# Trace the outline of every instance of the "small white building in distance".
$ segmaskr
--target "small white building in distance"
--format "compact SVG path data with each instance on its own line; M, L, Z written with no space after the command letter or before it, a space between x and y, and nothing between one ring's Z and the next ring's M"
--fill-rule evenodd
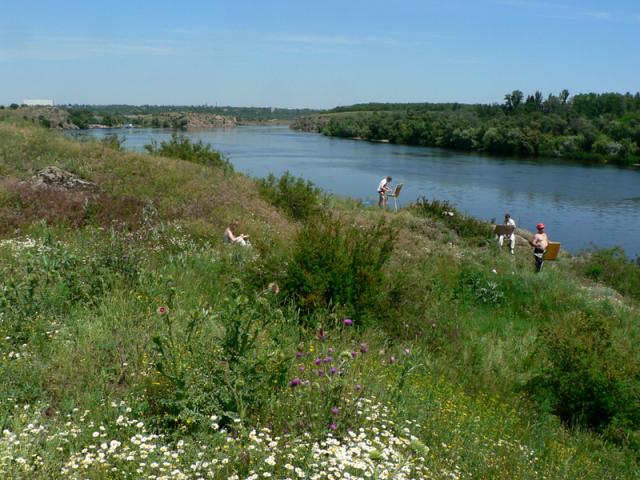
M54 104L53 100L49 99L24 99L23 104L27 106L54 106Z

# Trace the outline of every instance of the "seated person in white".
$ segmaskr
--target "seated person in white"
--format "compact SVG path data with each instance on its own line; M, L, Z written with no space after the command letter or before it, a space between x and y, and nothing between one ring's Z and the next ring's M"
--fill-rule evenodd
M514 226L514 231L509 235L508 235L510 251L512 255L514 254L515 244L515 233L516 223L511 217L509 213L505 213L504 225L509 226ZM500 247L502 248L505 235L499 235L497 239Z
M223 239L225 243L234 244L239 244L243 246L248 246L249 244L248 235L244 234L237 234L235 233L239 224L237 221L232 221L225 230Z

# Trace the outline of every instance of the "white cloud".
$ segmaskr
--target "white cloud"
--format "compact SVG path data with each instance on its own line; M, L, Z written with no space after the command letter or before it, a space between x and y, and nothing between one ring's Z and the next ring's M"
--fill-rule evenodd
M531 1L525 0L497 0L497 3L503 5L521 8L557 8L559 5L546 2Z
M341 47L364 46L401 46L405 47L412 46L419 46L422 42L403 40L393 36L359 36L337 35L320 35L298 34L282 34L280 35L271 35L266 38L267 41L275 43L294 45L300 45L330 46Z
M510 7L529 10L535 16L550 18L573 20L582 20L605 21L614 20L614 16L609 12L605 11L591 11L575 8L555 2L555 3L540 1L518 0L495 0L498 4Z
M31 37L22 40L18 43L0 45L0 60L9 61L29 60L52 61L78 60L91 58L133 56L139 55L148 56L171 56L178 55L181 50L179 44L162 40L149 39L141 40L117 40L92 38L66 37Z

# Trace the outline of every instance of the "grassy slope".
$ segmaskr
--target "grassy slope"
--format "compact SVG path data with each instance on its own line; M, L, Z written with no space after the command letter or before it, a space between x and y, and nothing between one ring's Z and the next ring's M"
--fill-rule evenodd
M519 251L516 259L467 244L437 218L421 218L406 210L395 216L334 199L330 205L345 223L373 224L384 216L396 222L398 242L388 273L395 300L381 316L382 324L350 333L337 327L340 312L318 314L315 322L329 331L329 342L318 343L313 330L297 327L297 312L285 304L273 305L265 289L270 271L261 277L261 257L285 258L298 226L261 199L254 183L245 177L177 160L116 151L95 143L79 144L42 130L0 123L0 176L25 179L44 166L57 165L95 182L109 195L97 209L108 209L121 197L137 198L138 212L121 215L132 227L113 230L89 216L71 224L64 209L55 214L49 226L30 221L19 224L19 231L4 231L4 238L35 239L35 249L5 242L0 248L4 271L13 273L12 310L21 323L2 323L0 416L7 430L26 433L20 448L5 435L0 442L0 472L16 478L68 478L63 465L83 448L96 443L94 431L104 424L106 442L113 438L126 443L136 428L116 426L117 409L110 404L124 399L148 430L159 429L169 437L156 441L175 449L178 437L188 443L167 468L188 472L198 452L198 439L230 462L213 470L219 478L228 478L233 470L249 475L248 454L256 463L250 467L285 477L286 441L275 467L260 463L273 450L256 447L255 454L245 453L251 434L242 445L233 444L255 425L270 425L276 435L322 438L331 419L329 398L337 394L345 406L354 404L345 384L358 384L389 408L397 429L385 423L379 428L400 434L405 420L416 438L406 452L411 461L427 466L433 477L490 478L635 478L639 471L632 454L591 434L565 430L555 418L536 411L519 389L530 376L525 361L543 325L569 323L585 315L613 319L616 342L635 342L639 317L637 306L605 288L591 288L560 263L539 276L533 275L528 252ZM203 420L194 412L173 420L169 427L156 417L163 400L180 409L173 385L153 367L159 361L152 339L158 335L174 345L163 366L206 390L207 377L190 376L222 347L227 332L235 322L257 329L258 345L246 355L260 361L241 375L256 387L251 391L241 380L224 378L247 395L236 401L238 421L227 427L228 435L189 427ZM318 381L304 394L277 385L272 373L284 369L287 380L297 374L299 363L313 370L313 358L320 353L357 350L364 341L369 349L339 382L327 386ZM494 280L506 300L483 304L468 293L454 294L464 270ZM253 252L225 250L220 241L221 232L230 218L241 218L241 229L251 234L256 246ZM20 189L6 177L0 185L0 218L16 218L26 209ZM108 453L108 464L120 470L111 473L92 462L84 475L94 478L143 476L131 462ZM347 435L340 421L356 429L376 420L338 420L338 433ZM77 439L60 441L68 421L78 426ZM196 404L204 411L217 411L207 403L218 386ZM187 337L186 325L195 318L200 322L195 336ZM153 201L152 218L142 218L141 209ZM159 305L169 306L168 317L155 313ZM33 433L32 423L46 425L46 432ZM296 350L305 353L298 362L292 356ZM312 471L312 459L299 464ZM318 407L308 412L306 401Z

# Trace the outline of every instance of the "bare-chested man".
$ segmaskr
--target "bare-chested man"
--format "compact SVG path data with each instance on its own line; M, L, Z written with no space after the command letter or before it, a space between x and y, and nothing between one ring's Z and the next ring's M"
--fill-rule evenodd
M545 251L548 246L548 238L545 232L545 225L542 223L538 223L536 226L537 232L533 236L529 243L534 247L534 253L533 251L535 262L536 272L540 272L542 268L544 261L544 255Z

